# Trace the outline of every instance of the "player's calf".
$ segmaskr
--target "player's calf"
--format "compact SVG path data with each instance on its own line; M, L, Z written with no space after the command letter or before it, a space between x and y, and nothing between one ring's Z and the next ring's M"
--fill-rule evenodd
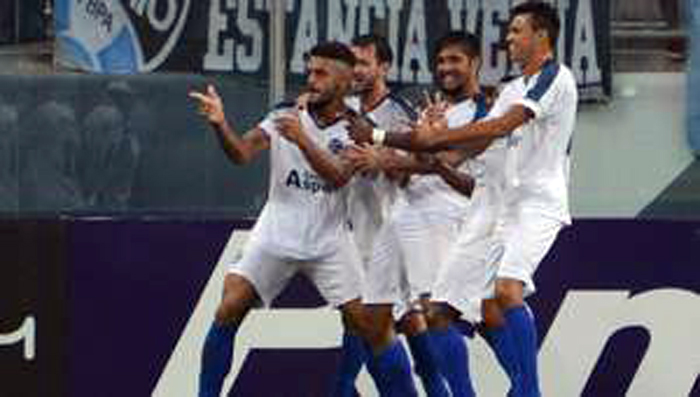
M428 327L424 307L426 307L418 301L404 317L400 321L401 330L406 336L411 353L414 359L414 369L421 381L428 397L445 397L450 396L445 380L440 371L437 361L437 354L431 337L428 331Z
M228 274L224 282L224 294L216 313L216 318L209 330L202 349L198 397L219 397L226 374L229 372L233 357L234 340L240 324L256 300L257 295L251 283L241 276L236 274Z
M498 303L495 299L489 299L482 302L482 312L483 322L477 327L478 333L482 336L494 353L499 364L509 378L510 384L510 390L507 396L521 396L521 390L522 377L520 368L518 364L516 348L509 331L505 325L505 319Z
M448 384L453 396L458 397L470 397L475 395L470 377L467 346L464 337L454 324L461 314L458 310L446 303L436 303L432 305L433 316L431 322L430 335L436 351L436 360L438 367Z

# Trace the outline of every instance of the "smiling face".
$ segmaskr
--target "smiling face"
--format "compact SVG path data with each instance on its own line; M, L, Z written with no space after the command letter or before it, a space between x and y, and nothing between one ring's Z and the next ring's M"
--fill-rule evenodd
M463 93L466 93L470 86L471 78L475 75L478 68L478 58L468 56L461 46L457 45L452 45L446 47L439 51L436 58L436 74L437 82L441 90L451 96L458 96Z

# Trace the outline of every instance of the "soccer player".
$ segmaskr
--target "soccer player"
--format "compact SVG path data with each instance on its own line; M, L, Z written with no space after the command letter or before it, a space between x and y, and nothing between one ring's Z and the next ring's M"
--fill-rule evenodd
M360 259L347 226L346 192L343 188L351 178L354 170L340 155L348 143L347 123L343 117L348 111L343 101L351 86L355 59L349 48L339 43L331 42L317 45L311 50L308 64L307 97L308 106L303 110L292 104L272 112L258 125L241 137L235 133L225 118L222 101L211 85L204 93L194 92L189 95L199 103L200 109L215 131L225 152L233 162L244 165L265 149L269 149L271 165L268 200L253 229L252 235L240 261L232 265L225 278L223 297L203 346L199 396L218 396L232 359L234 338L240 325L251 308L257 304L268 305L296 272L302 272L312 280L326 300L340 309L344 316L358 329L364 326L360 301ZM381 375L377 380L384 395L415 395L406 353L395 344L374 348L373 364Z
M457 171L454 167L473 153L462 151L456 151L420 162L412 156L389 156L378 161L383 167L415 174L404 188L399 190L397 199L390 216L390 227L378 234L373 260L369 267L369 284L385 283L381 294L368 293L363 300L373 305L376 323L392 323L392 304L406 301L408 305L401 322L414 358L416 370L429 396L448 395L441 372L447 380L454 396L468 396L473 394L466 363L466 347L459 332L453 328L428 332L429 299L437 272L461 222L468 203L453 187L469 196L473 185L473 178ZM436 81L449 106L446 112L450 125L458 126L483 116L486 112L484 99L479 90L478 73L480 62L480 40L473 35L462 32L451 32L438 42L436 50ZM397 291L397 281L390 276L396 274L390 269L400 265L404 290ZM384 241L388 232L394 240Z
M395 225L394 203L400 189L406 185L408 173L438 173L456 186L469 189L472 180L456 173L454 169L440 161L433 161L428 166L404 155L400 155L391 150L379 150L369 147L354 147L349 150L349 156L363 172L364 177L356 179L351 192L353 196L351 216L358 245L364 254L365 271L363 303L367 304L369 315L376 327L372 335L377 345L395 339L394 324L394 314L400 315L408 294L405 264L411 253L421 251L418 247L407 253L402 247ZM391 50L385 39L376 35L367 35L353 39L353 50L358 60L355 70L356 109L373 124L385 128L409 130L415 114L411 107L402 99L390 93L385 80L392 60ZM449 393L436 365L431 342L423 328L418 335L409 335L408 339L418 373L429 396L447 396ZM343 352L335 395L354 395L354 381L362 363L362 345L346 333L344 340ZM424 249L434 248L425 243ZM404 204L403 211L411 213ZM414 230L422 229L419 224Z
M363 302L376 303L378 298L382 303L392 303L398 296L385 297L384 286L390 285L389 291L397 291L398 268L391 269L397 277L377 277L370 270L375 240L387 234L382 229L386 227L396 188L396 176L383 166L393 150L354 147L349 149L347 157L362 170L349 185L349 215L354 237L362 258L363 265ZM391 48L384 37L372 34L354 38L351 47L357 61L354 70L353 96L346 101L359 115L375 125L397 131L408 131L416 116L414 111L405 101L391 93L387 85L386 77L393 58ZM341 358L332 393L336 397L355 396L355 381L362 366L371 356L371 351L361 335L345 324L341 350ZM394 341L393 322L375 322L375 332L390 336L383 341L376 338L378 346ZM372 315L377 307L367 308L367 314Z
M518 376L510 378L515 384L513 394L521 396L540 396L537 368L537 337L533 315L524 302L524 297L536 291L532 278L538 265L554 242L560 229L571 222L568 199L569 163L569 150L575 122L578 97L575 79L568 68L553 59L560 28L557 10L549 4L537 1L520 4L512 9L507 38L510 59L521 68L522 76L506 84L496 102L488 120L445 131L444 124L424 123L418 126L409 138L404 134L388 133L378 130L357 129L353 132L358 142L372 141L406 149L434 151L459 145L468 146L478 141L503 139L507 145L503 165L503 196L497 212L493 263L490 288L493 299L485 303L484 314L501 321L500 332L513 349L496 350L496 355L511 356L515 369L503 368Z
M467 183L455 184L453 178L440 178L430 175L415 177L405 190L405 203L409 204L396 212L398 228L404 250L412 308L403 320L404 330L410 343L428 337L434 346L437 366L449 385L452 396L474 396L469 374L467 348L462 334L453 326L440 327L435 316L445 309L441 306L433 303L437 277L447 258L447 254L461 228L470 204L464 195L470 196L475 184L470 170L461 164L468 158L475 155L477 151L463 150L452 150L437 155L442 164L453 169L453 173ZM479 86L478 75L481 59L480 39L472 34L464 32L450 32L437 42L434 59L436 83L445 101L444 117L449 126L457 127L477 120L486 115L486 103ZM417 365L416 371L420 374L421 368Z

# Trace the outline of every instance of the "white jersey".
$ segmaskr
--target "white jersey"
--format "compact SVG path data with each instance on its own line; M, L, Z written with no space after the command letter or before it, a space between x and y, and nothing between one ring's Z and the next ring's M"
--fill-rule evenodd
M253 236L261 242L271 252L282 257L301 260L315 259L334 253L343 240L342 233L348 233L347 224L346 188L334 188L315 172L298 147L278 133L273 120L282 113L297 111L293 105L271 112L258 126L268 135L270 142L270 169L268 199L256 224ZM345 120L339 120L329 126L319 126L313 116L307 111L300 111L299 115L303 128L316 144L332 153L336 153L343 149L350 141Z
M546 63L538 74L528 77L522 76L507 84L500 95L494 110L503 112L515 105L521 105L531 110L534 116L532 120L511 133L507 140L509 148L505 171L508 187L505 206L510 210L516 208L539 212L567 224L571 222L568 195L568 189L570 162L569 153L576 115L578 100L576 81L572 73L566 66L551 61Z
M372 249L373 242L383 222L387 220L397 193L397 186L383 175L364 176L358 175L351 182L349 194L349 206L350 220L353 226L356 242L361 253L367 261ZM349 107L364 115L377 127L389 131L409 131L410 123L416 119L415 111L402 98L389 94L371 110L363 114L358 97L348 98L347 103Z
M406 188L402 190L400 203L409 205L414 210L420 211L432 222L440 223L445 219L462 220L469 204L469 200L451 187L438 175L414 175ZM456 103L448 109L446 115L448 127L453 128L459 127L469 123L483 116L485 112L485 104L482 97L478 97L477 101L470 98Z

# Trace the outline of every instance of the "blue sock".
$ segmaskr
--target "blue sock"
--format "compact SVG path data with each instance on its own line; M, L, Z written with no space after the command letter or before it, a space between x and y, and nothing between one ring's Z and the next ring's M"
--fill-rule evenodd
M346 331L343 335L343 340L341 348L341 358L335 380L332 397L352 397L356 396L355 383L357 377L364 363L371 359L371 351L363 339L359 336L351 334Z
M369 371L373 378L381 397L417 397L418 395L414 384L410 366L410 362L405 349L399 340L395 340L391 345L378 355L373 356L373 359L368 362Z
M511 383L511 388L507 396L514 397L520 395L519 389L521 381L521 376L519 367L517 361L515 346L511 336L505 326L499 326L497 327L488 327L484 328L483 333L484 338L494 353L500 365L506 373Z
M515 347L516 360L521 371L521 386L522 395L528 397L540 397L539 383L537 365L537 334L533 317L529 310L526 306L517 306L506 310L504 314L506 321L506 326Z
M199 381L199 397L219 397L224 379L230 370L233 357L233 353L234 339L238 328L238 324L232 325L220 325L215 322L211 326L207 335L202 352L201 367Z
M436 361L435 353L432 341L427 332L423 332L416 335L406 337L414 360L415 371L421 379L424 388L428 397L449 397L450 395L443 378L439 371Z
M452 325L445 329L434 329L429 332L434 343L437 361L440 371L447 381L454 397L474 397L475 393L472 386L469 371L467 348L464 338L460 332Z

